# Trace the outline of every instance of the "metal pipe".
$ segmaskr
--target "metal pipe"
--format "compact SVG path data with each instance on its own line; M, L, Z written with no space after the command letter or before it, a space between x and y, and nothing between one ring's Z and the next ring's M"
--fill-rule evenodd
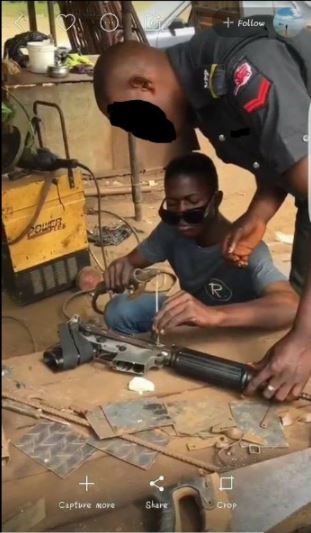
M33 112L37 120L37 133L40 147L43 148L43 143L40 125L40 120L38 114L38 106L42 106L49 107L53 108L57 110L59 115L62 133L63 138L64 148L66 159L70 159L69 145L67 132L65 122L65 118L62 109L56 103L38 100L36 100L33 105ZM75 184L74 179L73 169L69 167L68 172L68 176L70 188L73 188Z
M100 189L100 196L112 196L119 195L130 194L132 191L131 187L125 186L118 187L109 187ZM148 185L144 185L140 188L142 192L150 192L155 191L160 192L164 190L163 187L153 187ZM85 197L95 197L99 195L96 189L92 187L88 188L88 187L84 190Z
M132 197L135 211L135 221L142 221L142 194L140 182L139 166L137 156L137 147L136 138L129 132L128 137L129 154L131 174ZM132 14L133 10L131 1L121 1L122 9L122 17L124 37L124 41L131 40L132 38Z
M50 34L52 35L55 47L56 45L57 47L57 41L56 28L55 21L54 2L52 1L47 1L48 12L49 24L50 30Z

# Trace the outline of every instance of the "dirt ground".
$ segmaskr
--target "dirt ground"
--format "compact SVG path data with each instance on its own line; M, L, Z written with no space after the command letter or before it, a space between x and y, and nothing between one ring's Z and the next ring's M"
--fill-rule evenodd
M64 302L72 292L66 292L24 307L17 306L5 293L3 297L3 315L11 315L24 320L31 329L35 338L38 350L42 350L57 340L57 324L64 319L61 309ZM220 182L220 187L224 193L224 198L221 210L228 219L233 220L240 216L247 207L255 189L254 177L246 171L233 165L226 165L218 159L208 141L200 137L200 144L203 152L212 157L217 166ZM130 195L103 197L102 202L102 207L125 217L137 231L141 240L148 235L159 221L157 211L164 193L159 190L143 194L143 222L136 222L134 218L134 209ZM281 232L287 235L292 235L294 230L295 210L293 198L289 196L280 210L270 222L265 236L265 240L269 246L275 262L284 273L288 275L290 266L291 245L279 242L276 237L276 232ZM10 319L5 319L2 324L2 352L4 358L34 351L29 335L23 327ZM118 246L107 247L107 256L109 262L117 257L121 256L130 251L135 245L135 238L131 236ZM82 297L74 301L69 308L70 312L79 312L89 316L91 312L88 297ZM103 224L115 224L115 217L103 216ZM123 182L118 178L109 179L109 185ZM95 199L89 199L88 203L91 207L96 205ZM99 260L101 260L99 249L93 248ZM88 224L96 221L95 217L89 217ZM161 180L155 189L161 189L162 185Z

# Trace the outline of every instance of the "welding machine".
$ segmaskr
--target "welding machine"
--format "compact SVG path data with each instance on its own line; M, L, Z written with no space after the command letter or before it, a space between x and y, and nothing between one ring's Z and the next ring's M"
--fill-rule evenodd
M41 134L39 138L41 147L32 159L23 164L20 159L17 165L19 170L2 175L2 287L17 301L22 304L27 304L68 288L73 284L80 269L90 264L85 213L85 200L82 173L76 167L78 162L69 158L67 138L61 110L54 104L39 102L41 104L57 108L60 114L66 151L66 159L61 159L42 147Z

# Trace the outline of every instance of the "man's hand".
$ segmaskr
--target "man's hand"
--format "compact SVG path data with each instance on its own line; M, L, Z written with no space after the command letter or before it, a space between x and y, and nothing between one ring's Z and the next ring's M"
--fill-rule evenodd
M209 308L187 292L180 291L173 296L167 299L163 307L155 318L153 328L156 332L163 333L168 330L181 325L192 325L200 327L216 326L218 322L218 313L216 308Z
M127 257L123 257L112 262L107 269L104 274L104 280L106 284L107 290L112 290L117 292L121 292L128 287L131 275L134 269Z
M293 329L283 338L272 347L266 355L263 360L254 366L260 371L251 381L246 390L246 394L253 394L258 390L263 389L263 394L265 398L270 399L272 398L280 401L297 399L302 392L306 383L311 375L311 339L305 337Z
M266 230L266 225L264 221L258 217L250 214L251 213L246 213L234 222L230 230L223 243L223 255L228 260L239 267L246 267L248 264L249 257L261 240Z

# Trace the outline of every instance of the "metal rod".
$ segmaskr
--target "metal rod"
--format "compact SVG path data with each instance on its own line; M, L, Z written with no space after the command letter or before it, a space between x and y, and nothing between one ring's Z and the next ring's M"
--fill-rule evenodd
M101 187L100 190L100 196L107 196L120 195L129 194L132 192L132 188L129 186L117 186L115 187L109 187L105 188ZM161 192L164 190L163 187L157 186L159 187L144 185L140 188L144 192ZM85 197L97 197L97 190L93 187L85 187Z
M29 22L30 31L35 32L37 31L36 8L35 10L35 1L29 1L27 2L27 6Z
M54 5L54 1L47 1L48 13L49 22L50 32L53 38L54 44L56 47L57 45L57 38L55 20Z
M59 115L64 146L65 156L66 154L66 159L70 159L69 145L68 141L68 137L65 122L65 118L62 109L56 103L38 100L36 100L33 105L33 110L34 114L37 118L37 131L40 147L43 147L43 144L41 130L39 123L38 106L42 106L49 107L56 109ZM68 172L68 176L70 188L74 188L74 180L73 169L69 167Z
M131 174L132 196L135 212L135 221L142 221L142 195L140 183L139 166L137 156L137 147L136 138L129 132L128 137L129 154ZM122 9L122 17L124 33L124 41L132 40L132 16L133 10L131 1L121 1Z

